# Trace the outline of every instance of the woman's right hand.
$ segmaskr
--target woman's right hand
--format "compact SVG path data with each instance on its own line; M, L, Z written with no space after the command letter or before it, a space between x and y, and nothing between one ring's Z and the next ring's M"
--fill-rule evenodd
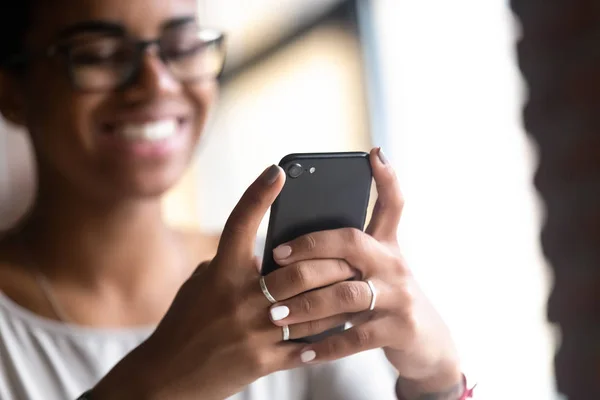
M282 329L271 322L269 315L270 303L260 289L255 247L256 233L263 217L283 186L285 175L278 166L272 166L266 170L246 191L227 221L216 256L212 261L202 264L181 288L168 312L150 338L118 364L94 389L92 398L117 400L121 398L158 399L223 399L240 391L257 379L277 371L294 368L302 364L300 355L304 345L282 341ZM340 324L345 316L340 316L323 323L308 323L295 326L292 338L313 335ZM280 277L290 274L283 271L271 277L274 290L300 293L310 288L291 283L287 289L280 288L288 282ZM345 272L338 267L333 275L322 279L341 281L353 275L349 266ZM315 282L315 285L323 285L329 282Z

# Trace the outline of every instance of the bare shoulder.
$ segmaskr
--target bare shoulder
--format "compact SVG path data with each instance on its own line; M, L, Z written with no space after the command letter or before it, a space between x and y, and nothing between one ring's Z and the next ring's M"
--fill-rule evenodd
M39 306L44 302L40 300L40 294L34 277L30 270L19 263L19 259L17 250L13 242L10 238L6 237L0 240L0 292L22 306L35 311L44 315L46 310Z

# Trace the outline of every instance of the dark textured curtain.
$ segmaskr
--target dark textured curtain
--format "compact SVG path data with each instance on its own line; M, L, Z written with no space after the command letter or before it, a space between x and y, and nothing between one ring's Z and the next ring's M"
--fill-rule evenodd
M571 400L600 399L600 0L512 0L512 7L522 24L522 38L518 44L518 55L521 69L529 89L529 99L524 110L524 120L527 130L539 145L540 161L535 180L535 184L544 200L547 215L541 236L544 252L551 264L555 280L548 304L548 318L561 328L561 343L556 353L555 368L559 390Z

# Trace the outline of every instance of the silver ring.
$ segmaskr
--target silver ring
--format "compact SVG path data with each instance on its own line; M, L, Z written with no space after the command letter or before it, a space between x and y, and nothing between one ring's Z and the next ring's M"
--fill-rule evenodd
M270 303L273 304L277 303L276 299L271 295L267 287L263 276L261 276L259 280L260 284L261 291Z
M372 295L371 302L369 308L370 311L373 311L375 307L377 298L377 291L374 285L371 280L366 280L366 282L368 285Z
M289 326L287 325L283 325L282 327L283 341L288 341L290 337L290 333Z

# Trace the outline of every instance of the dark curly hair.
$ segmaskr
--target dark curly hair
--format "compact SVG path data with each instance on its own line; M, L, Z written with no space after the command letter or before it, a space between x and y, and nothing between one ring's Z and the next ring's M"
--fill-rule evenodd
M10 62L14 57L23 53L25 44L25 39L31 24L33 6L36 0L20 0L15 2L6 0L0 0L0 68L16 68Z

